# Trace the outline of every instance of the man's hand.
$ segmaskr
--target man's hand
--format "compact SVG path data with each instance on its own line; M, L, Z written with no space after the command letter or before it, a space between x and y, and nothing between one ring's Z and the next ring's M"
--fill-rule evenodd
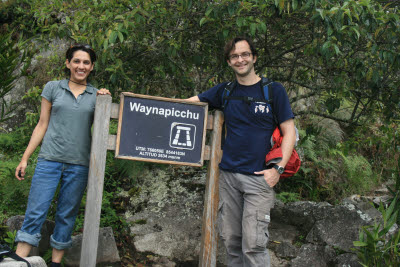
M195 96L191 97L187 99L184 99L191 102L200 102L200 98L199 100L198 96Z
M262 171L256 172L253 173L260 175L258 174L263 174L264 178L267 183L271 188L275 186L279 181L280 176L276 169L272 168L271 169L267 169Z

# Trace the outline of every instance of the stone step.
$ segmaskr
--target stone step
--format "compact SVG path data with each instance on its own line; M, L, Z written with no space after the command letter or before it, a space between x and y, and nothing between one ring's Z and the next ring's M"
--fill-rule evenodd
M1 263L0 261L0 267L25 267L28 265L24 262L18 261L16 261L13 259L9 258L5 258ZM47 267L46 263L45 263L44 259L38 256L34 256L32 257L27 257L23 259L25 259L30 263L31 267Z

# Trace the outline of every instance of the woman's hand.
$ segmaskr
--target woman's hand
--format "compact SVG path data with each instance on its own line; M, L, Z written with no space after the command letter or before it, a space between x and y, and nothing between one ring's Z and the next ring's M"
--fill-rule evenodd
M15 175L18 180L24 180L25 172L25 170L27 166L27 162L23 160L21 160L21 161L17 167L16 170Z
M102 88L101 89L97 91L97 95L107 95L105 94L111 95L110 91L108 89Z

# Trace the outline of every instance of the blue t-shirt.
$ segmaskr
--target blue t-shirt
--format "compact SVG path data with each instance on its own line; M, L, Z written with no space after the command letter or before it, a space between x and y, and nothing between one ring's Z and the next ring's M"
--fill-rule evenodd
M247 103L241 100L231 99L224 109L224 114L227 134L224 146L222 159L220 164L220 168L227 171L248 174L254 174L255 171L260 171L264 169L265 161L265 157L271 148L270 139L275 128L274 121L269 105L261 102L253 102ZM275 113L279 123L283 122L294 117L286 91L280 83L274 82L267 87L273 92L274 113ZM209 103L210 107L218 108L222 108L222 95L227 83L221 83L205 92L198 95L200 101ZM230 96L249 96L258 99L264 99L261 81L253 85L247 86L239 84L232 91Z

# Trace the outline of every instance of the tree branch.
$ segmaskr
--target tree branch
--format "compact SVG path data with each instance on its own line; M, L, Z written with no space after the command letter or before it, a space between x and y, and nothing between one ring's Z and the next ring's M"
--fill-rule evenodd
M297 116L310 115L314 115L325 118L331 119L335 121L341 122L343 123L354 124L356 123L354 121L350 120L343 119L339 118L326 114L313 111L302 111L295 114ZM357 123L355 124L357 125L359 124Z

